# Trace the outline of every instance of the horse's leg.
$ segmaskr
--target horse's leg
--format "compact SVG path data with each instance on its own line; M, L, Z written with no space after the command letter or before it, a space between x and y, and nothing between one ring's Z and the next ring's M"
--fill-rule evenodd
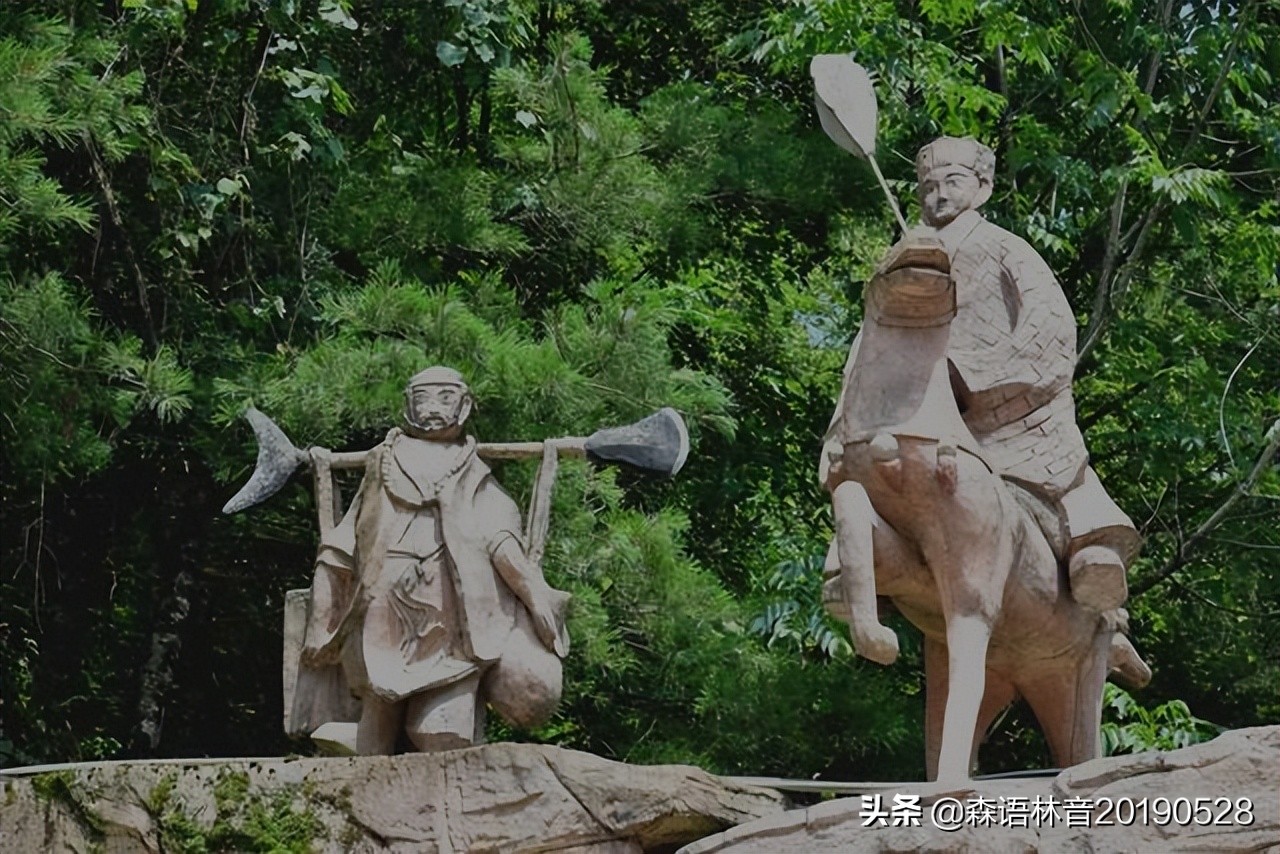
M926 637L923 644L925 679L925 754L927 780L932 781L938 779L938 768L947 699L948 681L948 659L946 643Z
M948 686L938 768L939 781L954 782L967 780L969 776L969 763L981 702L985 692L986 658L991 629L991 618L980 614L950 614L947 620Z
M948 688L939 765L939 781L967 781L979 713L986 690L986 660L992 628L1001 610L1005 586L1015 558L1014 535L1003 493L997 492L995 502L983 502L981 491L973 491L967 499L952 504L950 536L930 549L936 553L925 555L937 582L941 606L946 622L946 643L948 655Z
M1108 667L1111 632L1101 631L1094 636L1089 651L1076 663L1018 685L1038 719L1045 734L1055 764L1062 769L1101 756L1100 734L1102 698Z
M938 779L938 767L948 692L948 659L946 646L943 642L926 639L924 643L924 656L926 683L926 702L925 735L927 780ZM1017 697L1017 690L1009 680L988 670L986 674L986 688L978 711L969 761L969 769L977 767L979 748L985 740L987 730L995 720Z
M844 595L850 610L850 626L855 649L860 656L884 665L892 664L900 654L898 640L894 632L880 623L877 612L873 532L875 513L863 485L852 481L845 481L838 486L832 495L837 549Z
M1016 687L1007 678L987 669L985 691L978 713L970 759L970 769L978 769L979 749L986 740L989 729L998 717L1017 697Z

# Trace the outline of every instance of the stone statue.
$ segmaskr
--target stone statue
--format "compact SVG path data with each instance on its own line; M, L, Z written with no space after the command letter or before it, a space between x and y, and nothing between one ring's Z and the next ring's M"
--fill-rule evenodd
M539 725L553 714L561 693L561 660L570 648L563 617L568 596L547 586L540 568L526 557L519 510L476 454L476 442L462 433L473 404L470 391L458 372L437 366L417 374L406 388L405 427L392 429L383 443L370 452L359 492L339 525L321 537L301 664L316 667L341 663L347 687L362 701L356 748L360 754L392 753L402 727L417 750L430 751L466 747L481 740L484 720L481 693L500 715L521 728Z
M1076 359L1074 317L1049 268L1025 241L985 220L977 210L991 195L995 159L991 150L971 139L942 138L921 149L916 161L923 221L892 247L867 288L864 324L852 346L837 407L820 458L819 477L832 496L835 524L824 595L832 612L849 619L858 654L887 665L898 657L897 638L878 620L876 596L886 597L925 634L927 767L931 778L965 779L987 726L1018 696L1025 696L1043 727L1056 762L1064 767L1098 756L1102 686L1110 669L1138 684L1150 674L1124 636L1125 570L1141 542L1131 522L1106 494L1092 469L1075 418L1070 384ZM825 125L856 126L835 141L871 160L867 131L847 109L869 100L846 57L816 57L811 68Z
M1074 314L1048 266L1023 239L985 220L977 209L991 196L995 159L992 151L974 140L944 137L922 148L916 160L923 224L905 233L900 247L935 239L946 252L958 302L947 348L949 381L963 420L981 456L1031 510L1058 558L1067 563L1071 595L1079 603L1100 612L1119 608L1127 598L1126 570L1141 542L1131 521L1110 498L1088 462L1088 454L1076 423L1071 384L1076 358ZM845 415L850 372L856 363L861 334L851 348L841 395L826 438L819 478L826 482L831 460L837 458L849 437ZM868 656L876 661L890 655L883 632L873 625L872 635L882 641L865 640Z
M669 408L629 427L598 431L594 436L537 442L481 445L463 431L474 402L467 384L458 371L437 365L413 376L405 390L404 426L392 429L381 444L366 452L338 454L320 448L298 451L269 419L252 409L248 415L259 438L259 463L252 480L223 510L230 513L264 499L281 486L298 464L310 463L315 469L321 536L312 585L308 591L291 591L286 604L285 639L286 730L345 753L388 754L395 751L402 735L419 751L450 750L483 742L486 706L517 728L537 727L553 715L562 693L562 660L570 650L564 616L569 596L548 586L541 569L552 485L561 453L624 462L673 475L682 466L689 446L682 419ZM482 458L530 457L542 456L527 525ZM332 470L363 467L363 479L350 507L341 513Z

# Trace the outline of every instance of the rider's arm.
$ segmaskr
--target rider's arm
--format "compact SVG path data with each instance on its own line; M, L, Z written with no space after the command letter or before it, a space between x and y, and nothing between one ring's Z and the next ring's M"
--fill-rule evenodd
M1045 404L1064 391L1069 393L1076 360L1076 322L1069 303L1048 265L1025 241L1012 236L1006 243L1001 265L1005 287L1017 293L1018 309L1007 345L1010 365L1014 367L1012 380L1025 384L1031 407Z

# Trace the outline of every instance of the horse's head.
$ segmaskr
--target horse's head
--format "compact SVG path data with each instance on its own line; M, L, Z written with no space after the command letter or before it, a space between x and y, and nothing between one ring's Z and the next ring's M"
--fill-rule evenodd
M950 276L949 259L941 243L936 238L910 235L894 247L874 275L866 293L866 318L880 325L918 328L943 326L949 323L956 313L955 285Z
M865 321L850 362L842 402L843 439L845 443L869 441L882 434L936 440L967 448L973 444L968 428L964 424L951 387L947 358L950 324L957 311L955 286L951 278L949 258L941 242L926 235L909 235L893 248L866 288Z

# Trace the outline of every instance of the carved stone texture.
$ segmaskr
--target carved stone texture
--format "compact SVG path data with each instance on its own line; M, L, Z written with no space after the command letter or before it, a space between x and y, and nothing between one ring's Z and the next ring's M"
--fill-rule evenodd
M824 595L833 614L849 619L855 647L862 656L887 665L898 655L897 637L877 619L876 596L888 597L924 633L927 693L926 765L931 779L965 780L987 728L1018 695L1027 698L1045 731L1056 762L1063 767L1097 757L1102 686L1113 667L1138 680L1146 669L1123 634L1126 567L1138 549L1139 535L1093 474L1075 416L1071 385L1076 356L1074 316L1049 267L1024 240L985 220L976 209L991 195L994 153L972 139L943 138L921 149L917 161L923 223L907 232L881 265L867 288L865 321L851 349L840 397L820 460L819 477L832 495L836 533L829 551Z
M782 811L786 804L777 792L738 785L687 766L633 766L550 746L495 744L453 752L339 759L159 761L72 766L41 777L3 778L7 796L0 803L0 852L61 851L150 852L196 850L244 850L272 840L277 847L322 852L579 852L583 854L636 854L643 851L666 851L730 826Z
M1095 854L1192 851L1245 852L1280 850L1280 726L1231 731L1208 743L1177 750L1098 759L1067 770L1054 779L978 781L959 789L938 784L903 784L895 794L920 795L923 815L919 827L865 826L862 798L847 798L764 818L687 845L679 854L770 854L781 851L938 852L969 854L1087 851ZM1055 823L1029 822L1027 827L1000 826L1000 799L1013 797L1024 801L1082 799L1094 806L1089 826L1069 826L1058 806ZM930 806L944 796L964 801L984 797L997 805L997 821L991 826L964 826L953 832L941 831L930 823ZM1125 799L1142 815L1161 799L1176 809L1175 820L1129 820L1129 807L1124 805L1119 821L1112 807ZM1196 798L1210 805L1209 820L1195 822ZM1214 819L1225 811L1220 799L1227 799L1232 806L1217 823ZM1249 805L1248 815L1234 811L1245 800ZM893 804L893 793L881 795L884 806Z
M298 451L270 419L253 409L248 416L261 442L258 467L246 488L227 505L231 512L270 496L301 463L313 467L321 539L311 588L287 594L284 619L284 724L289 735L312 737L326 752L387 755L405 746L425 752L454 749L482 742L487 709L519 728L536 728L554 713L562 692L562 660L570 650L564 615L570 596L547 585L541 567L559 455L564 454L624 464L672 476L681 469L690 447L682 416L668 407L632 425L600 430L591 436L480 445L463 431L474 401L463 377L453 369L436 365L413 376L405 390L405 427L392 429L380 445L366 452L336 453L320 448ZM526 525L517 506L496 481L484 460L541 457ZM333 469L363 467L365 475L349 508L343 512Z
M569 596L548 586L540 568L541 544L529 544L518 507L497 482L463 429L473 403L468 386L455 370L435 366L415 375L406 388L405 427L391 430L383 443L364 456L364 479L349 509L337 524L321 522L321 542L305 614L294 597L286 607L286 724L290 733L310 735L328 724L327 734L350 732L346 748L360 754L390 754L404 744L422 752L454 749L482 742L487 707L520 728L538 726L556 710L562 687L561 661L570 646L563 619ZM316 455L318 485L329 479L324 455ZM303 637L296 665L289 655Z
M229 514L268 499L302 464L312 468L321 539L311 588L288 592L284 612L284 727L291 736L309 736L328 753L388 754L406 746L424 752L454 749L482 742L489 708L517 728L536 728L555 712L562 690L562 661L570 647L564 617L570 596L547 585L541 567L550 516L551 494L561 455L587 457L597 463L618 462L670 476L681 470L690 447L682 416L668 407L632 425L600 430L590 436L480 445L463 431L474 401L462 375L440 365L415 374L405 389L404 427L392 429L380 445L368 451L336 453L318 446L299 451L271 419L253 408L246 415L260 443L256 469L247 484L223 508ZM493 477L484 460L541 457L525 525L517 506ZM351 505L344 511L335 469L364 468L364 477Z

